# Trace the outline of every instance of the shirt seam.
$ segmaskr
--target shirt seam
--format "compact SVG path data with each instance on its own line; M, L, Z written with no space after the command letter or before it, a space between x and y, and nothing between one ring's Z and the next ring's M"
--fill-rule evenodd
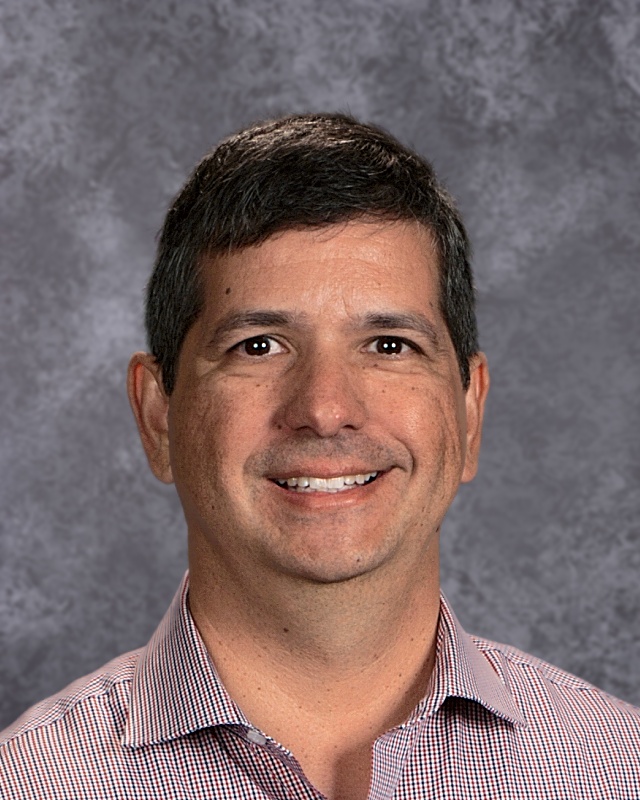
M500 645L490 643L483 639L473 636L471 637L481 653L491 653L504 658L515 669L520 671L524 668L533 671L543 679L560 688L567 690L591 694L604 698L611 698L635 711L635 707L623 700L617 698L587 681L569 673L565 675L561 669L548 664L534 656L530 659L520 654L512 648L507 646L503 649Z
M3 741L0 738L0 747L8 746L21 738L37 731L43 730L58 724L85 704L98 698L109 698L118 687L128 684L130 688L133 682L133 677L125 677L111 681L108 688L79 696L52 718L43 720L40 717L27 727L22 727ZM25 713L33 712L37 714L40 710L39 703L29 709ZM69 698L63 696L59 702L67 703ZM125 716L129 709L129 703L123 709Z

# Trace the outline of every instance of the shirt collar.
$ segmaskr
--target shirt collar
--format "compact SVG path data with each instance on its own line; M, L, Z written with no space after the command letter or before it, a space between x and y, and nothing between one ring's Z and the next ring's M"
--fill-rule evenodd
M133 747L168 741L208 727L223 725L252 726L223 686L189 611L187 599L189 582L186 573L167 613L146 647L142 650L133 678L129 711L122 738L123 745ZM516 725L526 724L505 684L471 637L463 630L443 594L437 636L436 661L428 692L409 719L407 725L437 712L448 697L464 698L478 703L494 714Z
M526 722L503 678L494 668L472 637L462 628L445 596L441 594L440 614L436 642L436 659L428 693L412 715L413 719L422 718L436 713L448 697L462 698L478 703L495 715L517 726L526 726Z
M204 728L220 725L239 725L250 727L250 723L226 691L197 629L189 610L187 601L189 581L186 573L168 611L146 647L142 650L133 678L129 711L122 739L123 745L134 747L171 740Z

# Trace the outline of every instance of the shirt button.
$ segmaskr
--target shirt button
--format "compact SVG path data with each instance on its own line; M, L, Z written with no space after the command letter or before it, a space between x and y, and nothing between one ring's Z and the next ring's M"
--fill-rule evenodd
M256 744L260 745L264 745L267 741L265 736L264 736L258 731L254 729L249 729L246 733L247 739Z

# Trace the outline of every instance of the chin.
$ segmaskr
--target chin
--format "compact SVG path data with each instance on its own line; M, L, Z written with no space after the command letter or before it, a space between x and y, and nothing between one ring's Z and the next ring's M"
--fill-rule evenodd
M334 558L324 560L320 559L288 561L289 563L280 565L280 570L287 573L292 577L297 577L303 582L313 583L326 585L343 583L370 575L380 567L384 561L383 557L374 558L370 556L366 558L359 556L336 558L334 553Z

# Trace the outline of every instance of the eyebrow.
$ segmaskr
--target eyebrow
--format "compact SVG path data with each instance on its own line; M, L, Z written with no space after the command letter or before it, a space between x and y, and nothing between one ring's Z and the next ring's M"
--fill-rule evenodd
M297 315L281 311L257 310L241 312L231 314L224 318L216 327L212 335L212 341L240 329L249 327L290 326L300 321Z
M424 315L411 312L390 312L371 312L358 318L358 323L360 327L387 330L412 330L424 336L436 347L441 347L441 338L435 325ZM257 310L232 313L223 319L216 327L212 334L211 340L230 334L237 330L254 327L259 328L275 326L304 326L304 315L294 314L286 311L264 310Z
M364 316L363 321L366 327L376 328L386 330L406 329L414 331L424 336L429 339L432 345L439 348L441 345L441 338L435 325L425 316L419 313L405 312L383 312L381 313L371 313Z

